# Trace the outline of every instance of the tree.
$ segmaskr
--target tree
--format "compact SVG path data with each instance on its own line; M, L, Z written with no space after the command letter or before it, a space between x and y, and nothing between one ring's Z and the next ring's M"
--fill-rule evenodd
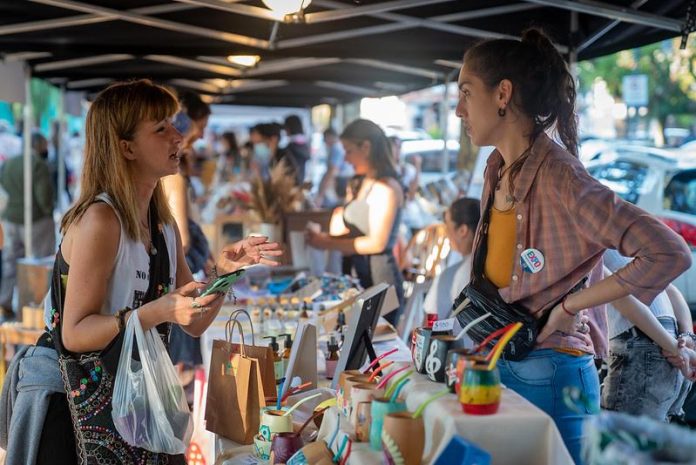
M627 50L603 57L578 63L579 88L583 92L589 91L596 80L601 78L605 81L610 92L616 99L621 99L621 89L623 77L630 74L644 74L648 76L649 95L648 114L659 122L664 131L668 116L693 115L696 111L696 79L694 72L696 65L696 57L694 40L690 39L686 49L679 50L679 39L674 39L631 50Z

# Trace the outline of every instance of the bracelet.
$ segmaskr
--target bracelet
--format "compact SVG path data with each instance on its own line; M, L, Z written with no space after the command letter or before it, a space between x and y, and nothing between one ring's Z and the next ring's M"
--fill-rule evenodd
M121 309L114 315L116 319L117 319L119 332L123 330L125 327L125 314L133 310L129 307L125 307Z
M209 278L211 282L219 277L216 264L214 264L211 270Z
M692 332L683 332L678 335L677 339L681 339L683 337L689 337L695 344L696 342L696 334L695 334Z
M567 297L561 301L561 307L564 312L573 317L576 317L577 315L577 314L570 312L565 306L565 302L567 299Z

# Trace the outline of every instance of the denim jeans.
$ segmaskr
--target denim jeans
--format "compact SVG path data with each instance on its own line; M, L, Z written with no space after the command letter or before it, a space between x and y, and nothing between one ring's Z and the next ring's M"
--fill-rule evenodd
M637 415L645 415L659 421L668 421L670 416L679 416L683 414L682 408L691 383L685 380L680 371L672 366L664 357L659 346L641 332L633 329L623 332L609 341L608 372L602 386L602 408ZM660 323L671 334L676 336L676 328L674 320L670 318L660 318Z
M576 464L582 465L581 453L583 434L583 421L594 411L599 410L599 381L593 358L589 355L575 356L559 352L552 349L539 349L531 352L524 360L517 362L500 360L498 364L500 370L502 383L515 391L545 412L552 418L557 426L567 448ZM581 411L575 411L566 405L563 398L563 389L567 386L577 386L587 398L590 405L580 407Z

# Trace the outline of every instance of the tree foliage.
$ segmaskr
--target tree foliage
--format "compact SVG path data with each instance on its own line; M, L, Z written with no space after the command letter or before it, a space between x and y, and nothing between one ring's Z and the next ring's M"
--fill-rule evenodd
M679 50L679 38L649 45L635 49L622 51L614 54L578 63L579 85L581 92L587 92L598 79L605 80L610 93L619 101L622 97L622 80L625 75L636 74L646 74L648 78L649 94L648 115L658 120L663 128L669 116L679 119L681 115L696 115L696 42L691 37L685 50Z

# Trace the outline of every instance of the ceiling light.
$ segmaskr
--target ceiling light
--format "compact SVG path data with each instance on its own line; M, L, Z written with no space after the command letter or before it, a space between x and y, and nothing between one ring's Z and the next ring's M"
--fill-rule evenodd
M258 55L231 55L227 57L228 61L233 64L244 67L254 67L260 61L261 57Z
M269 9L278 14L284 16L299 13L304 9L310 4L312 0L263 0L263 2Z

